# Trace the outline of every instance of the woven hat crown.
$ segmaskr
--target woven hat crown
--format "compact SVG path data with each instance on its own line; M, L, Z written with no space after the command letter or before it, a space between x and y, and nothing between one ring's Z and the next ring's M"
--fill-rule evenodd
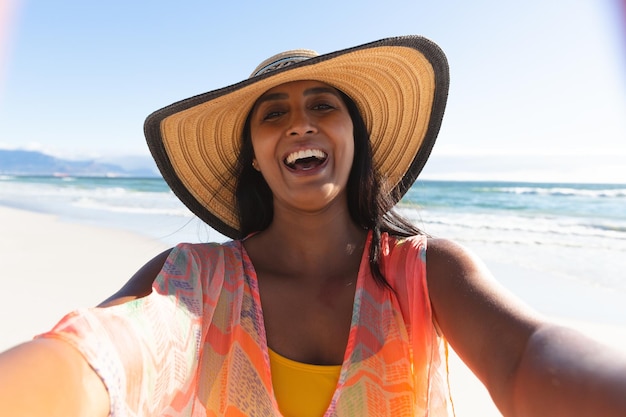
M270 57L259 64L255 69L250 76L250 78L281 69L305 60L318 56L319 54L315 51L307 49L296 49L283 52Z

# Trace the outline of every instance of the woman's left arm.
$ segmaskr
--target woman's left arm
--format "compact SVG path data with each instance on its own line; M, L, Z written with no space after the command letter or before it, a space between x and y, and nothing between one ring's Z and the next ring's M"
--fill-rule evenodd
M553 417L600 416L626 416L626 353L614 350L575 331L551 323L530 309L496 282L481 261L462 247L447 240L429 239L427 253L427 277L431 301L437 323L453 348L488 389L496 405L505 416Z

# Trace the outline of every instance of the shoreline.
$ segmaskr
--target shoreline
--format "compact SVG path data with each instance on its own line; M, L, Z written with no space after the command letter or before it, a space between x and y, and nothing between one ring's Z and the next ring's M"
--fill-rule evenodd
M66 220L54 215L24 210L0 205L0 249L4 255L0 258L1 280L4 295L0 309L0 352L49 329L66 314L75 309L94 306L115 292L147 261L172 245L165 242L124 230L83 224ZM546 282L546 276L498 258L499 254L488 247L471 248L481 257L504 286L532 307L545 313L572 313L568 314L548 315L555 321L576 329L606 344L626 351L626 323L618 326L612 309L599 310L594 304L588 305L578 314L574 314L580 303L592 294L599 298L604 292L590 292L582 283L578 286L562 281ZM501 417L486 390L451 349L449 361L453 402L458 416ZM621 307L621 297L615 293L611 304L613 309ZM553 311L545 312L552 305ZM566 300L573 300L572 306ZM626 313L623 308L618 313ZM558 289L561 295L553 292Z

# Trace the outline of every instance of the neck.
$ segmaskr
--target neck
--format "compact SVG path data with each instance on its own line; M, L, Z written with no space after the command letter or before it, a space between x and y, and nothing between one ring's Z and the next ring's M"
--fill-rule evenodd
M365 243L367 231L354 224L346 210L341 211L309 214L301 214L297 216L275 213L274 220L269 228L250 239L245 244L257 270L269 269L282 274L314 279L321 276L329 277L343 272L348 268L358 268Z
M266 232L275 236L274 241L283 241L284 250L291 256L301 258L300 261L305 262L310 259L313 263L327 257L331 253L352 253L358 248L362 247L366 233L366 231L360 228L353 223L340 222L338 223L330 222L323 224L286 224L274 225Z

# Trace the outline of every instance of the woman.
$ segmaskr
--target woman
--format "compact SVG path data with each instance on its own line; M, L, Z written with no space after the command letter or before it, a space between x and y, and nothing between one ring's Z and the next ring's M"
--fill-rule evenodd
M438 47L421 37L392 38L318 57L310 51L293 51L268 59L244 82L176 103L149 116L145 131L153 156L170 187L191 210L215 229L236 240L223 244L181 245L154 258L132 277L128 284L99 307L69 314L49 333L3 354L0 360L2 388L2 415L172 415L355 415L446 415L450 406L446 380L446 339L487 387L499 409L507 416L617 416L626 414L626 358L572 331L548 323L501 289L480 262L462 247L445 240L428 238L390 210L418 176L433 146L444 110L448 84L447 62ZM37 392L33 399L23 393Z

